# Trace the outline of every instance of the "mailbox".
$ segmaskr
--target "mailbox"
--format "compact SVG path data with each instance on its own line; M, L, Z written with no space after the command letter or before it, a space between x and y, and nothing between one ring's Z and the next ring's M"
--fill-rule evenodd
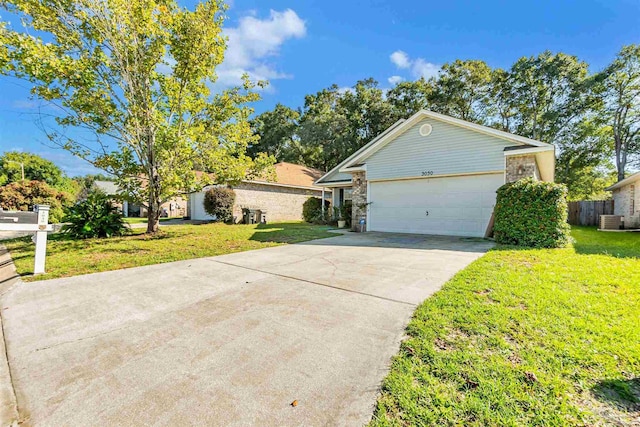
M0 231L10 231L35 232L33 240L36 246L35 251L34 274L40 274L45 272L46 245L47 241L47 232L52 231L52 226L48 224L50 206L46 205L36 205L33 212L16 212L0 211Z

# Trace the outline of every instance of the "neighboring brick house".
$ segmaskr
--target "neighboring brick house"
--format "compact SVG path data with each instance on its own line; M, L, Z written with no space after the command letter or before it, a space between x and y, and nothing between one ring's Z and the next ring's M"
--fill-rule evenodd
M422 110L405 120L400 120L315 182L315 184L333 190L333 206L340 206L348 193L352 201L352 227L357 231L374 231L483 237L490 234L497 189L506 183L527 177L547 181L554 181L555 153L552 145L429 111Z
M180 197L177 197L161 205L161 216L164 217L181 218L187 215L187 200ZM140 205L126 201L114 200L114 204L122 213L126 217L146 217L147 213L146 208ZM97 189L105 193L106 195L115 197L119 191L119 187L115 182L107 181L95 181L92 188Z
M233 215L236 222L242 222L242 209L246 208L262 210L267 212L267 221L271 222L284 221L297 221L302 220L302 205L310 197L322 198L324 188L313 185L314 181L323 175L322 171L304 166L285 162L274 165L276 181L252 180L246 180L232 187L236 195ZM202 191L190 194L189 199L189 215L192 220L211 220L215 219L204 211L204 197L206 190L211 187L205 187ZM330 197L331 191L324 191L325 199Z
M624 222L625 228L640 228L640 171L605 189L612 192L614 203L614 215L619 215L624 217Z

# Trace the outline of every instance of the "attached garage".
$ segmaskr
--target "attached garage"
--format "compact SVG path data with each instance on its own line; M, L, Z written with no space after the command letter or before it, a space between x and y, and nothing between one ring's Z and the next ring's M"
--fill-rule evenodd
M555 162L554 149L551 145L428 111L420 111L408 119L399 121L318 180L315 185L336 189L351 189L354 231L370 231L482 237L490 234L497 189L505 183L526 177L549 181L553 181Z
M496 191L504 182L503 174L482 175L373 182L370 183L370 199L375 201L369 208L369 230L373 231L426 234L440 234L462 236L484 236L492 214L496 196Z

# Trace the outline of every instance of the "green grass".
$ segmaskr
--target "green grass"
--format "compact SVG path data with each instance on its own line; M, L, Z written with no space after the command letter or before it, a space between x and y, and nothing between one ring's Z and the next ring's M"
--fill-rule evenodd
M629 425L640 416L640 233L607 233L584 227L574 227L572 234L576 241L573 248L549 250L532 250L498 247L458 274L431 298L420 305L407 329L408 340L404 341L384 382L371 426L496 426Z
M124 217L125 221L130 224L146 224L148 220L146 219L148 218L140 217ZM183 219L181 218L159 218L160 222L166 222L164 221Z
M22 280L29 281L71 276L209 256L213 256L328 237L337 236L327 231L328 227L315 226L304 223L284 223L244 225L229 225L216 223L200 225L177 225L164 228L155 236L143 235L143 229L133 230L130 236L103 239L71 240L60 234L51 236L47 245L46 274L30 277L33 269L34 246L29 237L3 242L10 252L19 274L24 276Z

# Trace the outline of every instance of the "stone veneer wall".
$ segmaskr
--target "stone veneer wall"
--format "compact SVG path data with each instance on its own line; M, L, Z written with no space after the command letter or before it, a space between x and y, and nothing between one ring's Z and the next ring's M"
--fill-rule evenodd
M367 189L366 172L354 172L352 175L352 230L357 231L359 230L359 222L363 216L367 222ZM360 185L356 184L358 180L360 180Z
M237 222L242 222L242 208L266 209L267 213L267 222L302 220L302 204L311 196L320 198L322 195L322 190L312 190L284 187L253 183L241 183L232 188L236 195L236 199L233 212Z
M539 180L539 174L536 162L535 155L522 155L520 156L506 156L506 181L507 183L516 181L523 178L532 177Z

